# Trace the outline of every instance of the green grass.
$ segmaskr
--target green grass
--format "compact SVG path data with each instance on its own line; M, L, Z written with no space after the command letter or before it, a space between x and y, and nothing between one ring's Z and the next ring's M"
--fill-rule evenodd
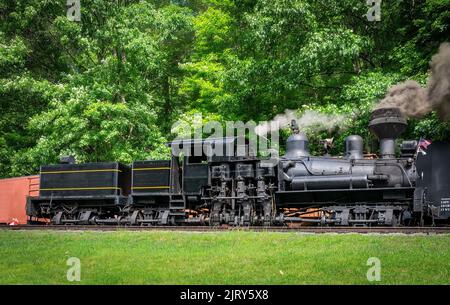
M371 284L366 278L368 257L378 257L381 262L381 284L450 284L450 235L413 236L399 235L364 235L352 234L338 235L328 234L310 235L291 233L237 232L212 233L140 232L59 232L37 231L0 231L0 284L71 284L66 279L67 266L65 261L70 257L78 257L81 261L81 284Z

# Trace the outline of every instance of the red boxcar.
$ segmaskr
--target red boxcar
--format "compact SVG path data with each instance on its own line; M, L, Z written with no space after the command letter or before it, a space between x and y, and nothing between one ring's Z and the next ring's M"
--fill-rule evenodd
M0 223L9 223L17 219L19 224L27 224L27 217L25 209L26 205L26 196L39 196L39 175L35 176L18 177L16 178L0 179Z

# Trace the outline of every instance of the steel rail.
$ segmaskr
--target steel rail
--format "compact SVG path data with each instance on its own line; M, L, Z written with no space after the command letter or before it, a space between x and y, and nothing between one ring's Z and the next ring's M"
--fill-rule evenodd
M356 233L369 234L373 233L382 234L393 234L397 233L406 234L450 234L450 226L444 227L336 227L328 226L282 227L284 226L261 227L254 226L248 227L238 227L222 226L218 227L202 226L139 226L83 225L18 225L14 226L0 225L0 230L43 230L66 231L157 231L212 232L228 232L233 231L256 232L283 232L306 233Z

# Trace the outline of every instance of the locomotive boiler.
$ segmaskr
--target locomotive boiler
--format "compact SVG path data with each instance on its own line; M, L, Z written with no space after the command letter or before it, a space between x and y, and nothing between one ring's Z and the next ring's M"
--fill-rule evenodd
M293 134L286 140L286 154L273 163L248 153L249 147L234 138L227 138L200 140L184 140L171 142L172 156L170 160L158 160L136 161L129 166L118 163L98 163L76 164L71 160L64 160L63 164L41 167L41 189L39 197L28 197L27 210L30 221L40 218L49 218L55 224L70 224L167 225L199 225L264 226L296 224L302 225L353 226L389 226L434 224L438 222L448 222L450 217L450 143L436 142L430 145L426 154L418 153L420 142L413 140L403 141L397 146L397 140L407 126L406 120L398 108L384 108L373 111L368 127L379 140L379 156L364 156L362 138L356 134L345 138L345 153L341 156L311 156L308 139L292 122ZM248 152L239 155L238 150ZM204 152L200 155L193 152Z
M310 155L308 149L308 140L304 134L294 134L288 138L286 154L282 159L280 164L281 176L276 196L280 205L288 207L302 205L311 207L316 206L320 207L322 218L318 219L304 219L300 217L285 217L284 221L329 223L343 225L358 224L396 225L411 218L411 214L408 208L414 197L415 183L417 172L414 156L417 145L417 141L404 141L401 145L401 155L397 159L395 155L395 141L407 126L406 120L397 108L376 110L372 113L369 129L379 138L380 146L380 157L375 159L365 159L363 153L363 140L360 136L352 135L345 139L345 153L343 157L337 158L329 156L315 157Z

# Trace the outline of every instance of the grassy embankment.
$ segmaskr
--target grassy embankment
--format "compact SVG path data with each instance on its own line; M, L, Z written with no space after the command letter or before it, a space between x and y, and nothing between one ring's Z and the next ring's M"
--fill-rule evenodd
M381 262L381 284L450 284L450 235L421 236L389 235L359 235L355 234L335 235L309 235L289 233L226 232L222 233L132 232L54 232L32 231L0 231L0 284L72 284L66 280L67 258L76 257L81 261L81 284L373 284L366 279L368 257L378 257Z

